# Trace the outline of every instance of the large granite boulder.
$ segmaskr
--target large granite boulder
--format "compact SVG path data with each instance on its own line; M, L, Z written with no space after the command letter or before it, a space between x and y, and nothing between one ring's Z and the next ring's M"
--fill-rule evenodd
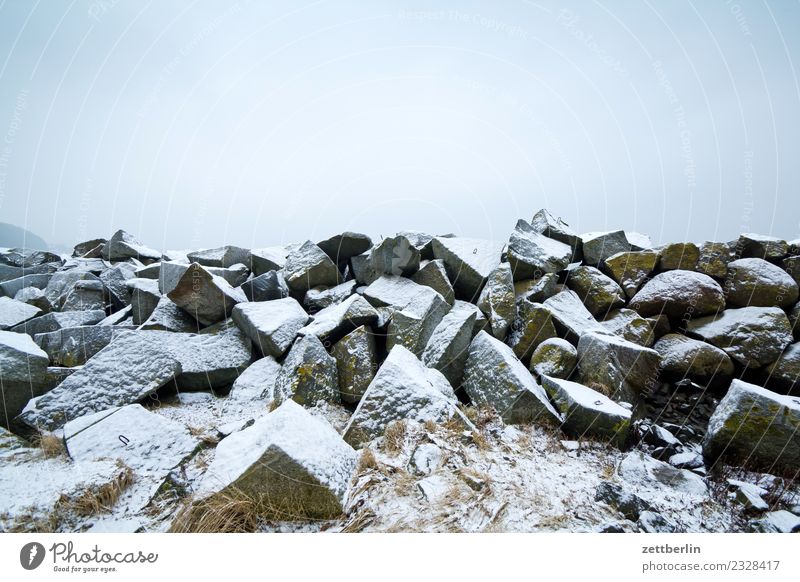
M289 289L281 273L277 271L268 271L243 283L240 287L249 301L254 302L267 301L286 298L290 295Z
M470 301L476 300L484 284L491 273L500 262L504 243L478 239L456 237L452 238L437 237L431 242L434 258L443 260L450 280L457 293L464 299Z
M661 355L660 368L664 374L675 379L689 378L697 382L705 383L715 379L719 380L729 378L734 374L734 365L729 356L722 350L711 344L693 339L677 333L670 333L660 338L653 347Z
M237 304L247 302L245 294L239 289L233 287L223 278L213 275L200 265L193 262L180 278L177 284L167 295L173 302L202 324L210 325L228 318Z
M728 309L717 315L690 321L687 327L687 334L699 338L720 348L739 364L751 368L759 368L777 360L784 348L792 342L791 326L785 312L776 307L745 307L737 309Z
M567 278L567 286L578 295L589 312L596 317L604 316L611 310L625 305L625 295L621 287L613 280L602 273L599 269L589 266L580 266L569 271Z
M695 267L696 271L718 279L724 279L727 274L727 267L733 257L733 253L730 245L720 242L706 241L699 246L699 257Z
M413 353L399 345L393 348L365 392L344 431L344 439L357 447L383 434L387 425L393 421L400 420L415 422L443 422L461 414L457 407L457 400L452 388L444 376L436 370L424 366Z
M105 299L105 289L103 283L99 280L84 280L76 282L64 296L60 306L60 311L84 311L100 309L105 309L106 304Z
M370 257L370 264L375 273L408 277L414 274L420 267L420 252L405 236L400 235L384 239L371 250Z
M571 437L581 439L588 436L610 443L621 448L627 440L631 425L631 412L613 401L606 396L581 384L543 375L541 377L542 385L562 416L562 429Z
M294 298L286 298L269 301L240 303L233 309L232 316L233 320L250 339L262 355L280 358L288 350L300 330L308 322L309 317L300 304Z
M616 336L605 333L587 332L578 341L578 366L582 383L590 387L595 388L617 400L624 401L635 404L642 393L651 390L657 383L660 357L657 351L632 343Z
M29 335L5 331L0 331L0 388L2 388L2 402L0 402L0 426L8 428L12 419L18 415L31 398L40 395L47 389L46 382L49 360L47 354L36 345Z
M790 393L797 392L800 387L800 343L794 343L786 348L779 358L767 367L768 380L774 383Z
M477 301L477 305L486 316L489 321L493 336L503 341L516 317L516 307L513 278L510 264L504 262L497 266L489 276L485 285Z
M581 237L570 228L568 224L559 217L555 217L547 209L540 209L533 217L531 221L531 225L535 231L548 237L570 246L572 250L572 256L569 262L576 262L581 260L583 255Z
M229 396L232 401L249 401L262 400L268 403L273 400L275 387L281 366L271 355L259 359L246 368L233 383Z
M795 475L800 467L800 398L780 395L758 386L734 379L725 397L721 400L710 419L703 443L703 454L709 463L720 461L744 465L755 470L762 470L772 473L782 470Z
M130 304L131 297L130 290L125 283L129 280L138 277L136 268L133 264L127 263L119 263L109 268L104 270L100 273L99 277L103 284L108 295L111 305L114 310L119 310Z
M253 425L226 437L217 445L214 459L209 466L196 492L198 507L202 511L203 504L220 495L235 499L244 498L253 504L256 511L282 521L302 519L332 519L342 515L350 482L356 471L359 456L328 423L310 414L293 401L287 401L273 412L255 421Z
M603 326L594 318L574 291L563 291L544 301L543 305L550 313L559 336L564 338L576 345L581 336L592 331L604 331Z
M442 319L434 330L422 354L422 360L426 366L439 370L450 383L454 389L460 386L469 347L473 337L473 331L477 315L473 306L457 300L453 307Z
M539 277L546 273L555 273L564 269L568 266L573 254L573 249L568 245L546 236L536 231L532 225L523 220L519 220L509 239L507 254L514 280L519 281Z
M556 328L553 322L552 312L546 307L539 303L534 303L521 297L517 302L517 316L506 341L521 362L528 362L535 349L543 342L557 335Z
M529 367L531 372L539 377L548 376L554 379L566 379L570 377L577 367L578 354L576 348L564 339L554 337L543 341L534 351L531 357Z
M518 360L511 348L483 331L476 335L470 346L463 377L463 388L474 405L491 407L508 423L514 424L534 422L550 425L561 420L560 416L551 405L542 387L538 385L523 363Z
M455 299L455 292L448 278L445 266L444 261L440 259L421 262L420 268L411 278L415 283L429 287L436 291L452 306Z
M330 354L335 358L336 363L340 397L343 402L352 404L358 403L370 384L378 368L378 356L374 333L369 326L361 326L346 335L333 346Z
M0 297L0 331L18 327L28 321L43 313L42 310L32 305L6 297Z
M201 250L188 253L187 258L190 262L199 264L205 267L214 267L227 268L237 264L241 264L246 265L250 263L250 250L232 245L226 245L226 246L210 249Z
M674 270L678 269L692 271L696 270L697 263L700 256L700 249L695 243L687 242L678 242L664 245L660 250L659 268L661 271Z
M134 403L148 396L175 378L181 371L180 361L170 352L151 340L136 333L125 333L87 361L85 365L73 373L52 390L29 401L18 418L26 424L40 430L53 430L78 417L110 408Z
M282 270L287 260L289 249L283 246L275 246L256 249L251 249L250 254L250 267L255 277L271 271L278 271Z
M344 263L352 257L364 253L372 247L372 242L369 235L347 231L340 234L335 235L323 241L317 243L317 246L331 258L335 263L340 264Z
M31 336L35 336L37 334L49 332L64 328L80 326L93 325L102 321L107 316L103 310L93 310L84 312L77 311L69 312L52 312L28 320L10 329L10 331L21 333L26 333ZM0 298L0 306L2 306L2 298Z
M636 250L629 241L624 231L618 230L617 231L599 232L593 232L582 234L581 238L583 242L583 260L584 264L596 266L600 265L603 261L618 253Z
M771 260L779 260L785 257L789 251L789 246L786 240L781 239L771 236L752 233L747 233L740 235L736 245L741 257Z
M351 280L329 288L321 287L310 289L305 295L303 303L309 313L314 313L325 308L342 302L350 296L354 294L357 284L355 280Z
M315 335L328 347L359 326L366 325L374 326L377 322L379 316L377 311L361 295L352 295L342 302L331 306L316 313L308 324L304 326L297 332L301 335Z
M408 304L401 310L394 312L388 325L386 343L387 349L391 350L395 345L402 345L407 348L418 357L420 357L435 329L451 307L446 302L436 291L428 294L420 295L418 299Z
M632 342L645 347L652 347L657 331L658 325L657 321L651 318L644 318L635 311L623 308L608 312L600 323L605 330Z
M146 320L141 324L140 329L145 330L170 331L173 332L198 332L202 326L191 316L172 302L168 297L162 296Z
M157 281L150 279L133 278L126 281L126 286L129 290L130 294L131 318L134 325L141 325L150 317L158 305L162 297L158 287Z
M299 247L291 251L288 255L283 270L284 276L287 284L291 290L297 293L303 293L314 287L323 286L333 286L339 284L341 280L341 275L337 266L326 253L311 241L307 241Z
M36 335L34 339L41 349L45 351L53 365L69 367L81 366L98 352L110 343L116 328L112 326L98 326L79 326Z
M294 343L282 365L276 381L274 399L279 404L286 400L291 399L300 404L313 407L318 401L335 402L340 401L336 359L328 354L318 337L312 335L300 336Z
M102 258L107 261L117 262L118 261L125 261L132 258L136 259L145 264L161 260L162 255L160 252L145 246L136 238L123 230L118 230L105 244L102 249Z
M733 261L729 263L725 289L728 302L735 306L789 307L798 301L798 285L792 276L779 267L760 258L746 258Z
M680 321L685 321L702 316L716 313L725 307L725 299L723 291L719 284L709 276L694 272L679 270L674 270L659 274L646 283L630 301L630 306L645 317L663 314Z
M72 461L78 464L105 459L117 460L134 471L137 479L144 479L158 485L164 477L197 449L201 443L192 436L184 425L147 410L137 403L121 407L116 407L83 416L66 423L63 429L63 437L67 453Z
M605 259L602 265L603 270L617 282L624 291L628 298L632 298L655 269L659 261L659 253L652 250L628 251L616 253Z

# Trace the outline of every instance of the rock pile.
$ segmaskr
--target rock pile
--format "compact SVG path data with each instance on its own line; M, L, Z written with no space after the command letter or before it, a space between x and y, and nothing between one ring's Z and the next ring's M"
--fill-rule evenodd
M0 251L0 378L3 398L0 425L24 437L56 431L75 462L110 452L89 442L88 436L121 431L124 422L149 423L164 441L144 454L165 456L160 462L141 460L144 449L127 449L128 464L168 473L202 444L178 425L152 420L145 408L165 393L210 390L252 410L250 421L219 431L215 457L201 481L202 504L219 495L243 495L289 517L331 518L343 512L360 449L383 437L396 422L447 424L467 437L479 430L467 413L472 408L489 410L508 425L534 424L561 430L568 439L589 439L644 456L622 468L636 476L665 473L653 456L668 462L694 494L706 489L703 478L725 463L782 475L800 471L799 243L746 233L734 242L676 243L656 246L639 233L620 231L580 234L543 209L529 221L520 219L506 242L407 232L374 243L367 235L347 231L323 241L254 249L233 246L167 254L151 249L126 232L77 244L69 258L38 250L12 249ZM346 410L346 422L337 428L306 411L322 404ZM627 508L633 502L610 485L597 495ZM657 528L661 516L638 518L644 530Z

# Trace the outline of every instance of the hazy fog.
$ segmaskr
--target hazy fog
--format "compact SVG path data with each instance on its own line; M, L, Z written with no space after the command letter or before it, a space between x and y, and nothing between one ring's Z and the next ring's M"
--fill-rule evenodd
M729 239L744 230L800 238L798 138L800 131L800 3L792 2L479 2L451 3L370 1L173 2L0 0L0 220L26 227L51 243L70 244L125 228L153 247L182 248L234 243L258 247L306 238L316 240L346 228L376 235L411 229L505 239L516 220L546 206L581 231L623 227L651 234L654 241Z

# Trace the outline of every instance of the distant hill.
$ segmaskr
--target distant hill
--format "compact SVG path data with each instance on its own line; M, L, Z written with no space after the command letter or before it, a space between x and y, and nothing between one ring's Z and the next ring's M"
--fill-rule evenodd
M40 237L22 228L15 225L0 222L0 247L11 248L22 247L37 250L45 250L49 249L49 245Z

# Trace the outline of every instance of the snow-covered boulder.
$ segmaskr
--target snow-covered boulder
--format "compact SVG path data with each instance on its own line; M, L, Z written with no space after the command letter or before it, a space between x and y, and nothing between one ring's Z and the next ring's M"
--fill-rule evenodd
M161 259L161 253L153 249L147 247L132 235L123 230L118 230L105 244L102 249L102 257L107 261L124 261L131 258L135 258L145 264L157 261Z
M137 403L113 408L79 417L65 424L63 428L63 436L68 455L77 463L107 459L121 460L139 476L155 480L161 479L199 447L199 441L190 435L186 427L181 424L149 411Z
M477 315L472 305L456 300L453 307L442 319L436 327L426 345L421 358L425 365L441 372L454 388L460 387L469 346L473 337L473 331Z
M573 373L577 366L578 355L575 347L564 339L558 338L549 338L538 345L531 357L529 368L531 372L539 376L549 376L553 378L567 379Z
M227 268L237 264L242 264L247 265L250 261L250 250L232 245L226 245L226 246L210 249L201 250L188 253L186 258L191 262L198 263L206 267L216 267Z
M41 349L45 351L54 365L70 367L83 365L86 361L110 343L116 328L115 326L98 326L94 325L66 328L51 332L36 335L34 339Z
M349 332L362 325L374 325L378 319L378 312L361 295L352 295L342 302L331 306L316 313L308 324L301 327L298 331L298 335L314 335L328 345L337 341Z
M64 296L60 308L61 311L84 311L105 308L105 289L103 283L99 280L83 280L76 282Z
M279 404L286 400L291 399L303 405L312 406L319 401L336 402L340 401L336 359L328 354L320 340L314 335L300 336L292 346L281 368L276 381L274 396L275 401Z
M532 278L545 273L555 273L567 268L573 253L572 248L568 245L539 233L532 225L524 220L519 220L509 239L507 254L514 280L518 281Z
M331 350L331 354L336 361L339 390L342 401L346 403L357 403L365 393L378 368L377 351L374 333L369 326L360 326L345 336L335 344Z
M712 463L721 460L731 463L742 463L750 468L761 469L770 472L784 470L794 474L800 467L800 398L780 395L758 386L734 379L725 397L721 400L710 419L703 443L703 453L708 462Z
M591 331L603 331L603 327L591 314L586 308L576 293L570 290L561 292L546 300L543 305L550 313L560 337L563 337L575 345L582 335Z
M650 318L644 318L635 311L630 309L623 308L614 310L608 313L600 323L604 329L613 334L632 342L645 347L652 347L655 338L657 322ZM669 327L667 319L667 328Z
M43 312L39 308L8 297L0 297L0 331L10 329L19 326L41 314Z
M252 302L256 302L269 301L289 297L290 293L289 289L282 274L277 271L269 271L242 283L241 288L248 300Z
M549 402L543 388L539 386L524 365L516 357L512 349L487 333L483 331L477 334L470 345L463 377L463 387L475 406L490 406L509 424L536 422L547 424L560 421L560 416Z
M708 489L704 481L696 474L688 470L675 468L666 463L653 458L638 449L629 453L621 462L618 469L618 473L623 480L636 487L656 487L662 489L666 486L674 491L675 493L697 497L707 497Z
M145 330L167 331L172 332L198 332L201 327L195 319L185 311L180 308L166 296L162 296L157 303L155 308L147 319L141 324L140 329Z
M151 279L133 278L126 281L126 286L130 293L130 302L132 318L133 325L141 325L149 318L158 305L162 296L159 290L157 281Z
M626 401L634 405L641 394L653 388L657 378L660 358L658 352L627 341L620 337L604 333L588 332L581 337L578 343L578 365L581 382L591 387L597 386L617 400Z
M547 209L540 209L533 217L531 221L531 225L535 232L570 246L572 250L571 262L580 261L583 255L582 248L582 240L580 236L572 230L568 224L559 218L555 217Z
M784 348L792 342L791 326L785 312L778 307L745 307L736 309L728 309L717 315L690 321L687 326L687 334L699 338L716 346L724 351L733 359L742 365L752 368L759 368L777 360Z
M11 419L18 415L30 398L42 394L46 389L46 379L49 360L47 354L39 348L29 335L0 330L0 380L2 387L2 400L0 408L0 426L7 426Z
M662 337L655 343L654 348L661 356L660 367L665 374L679 379L687 377L700 382L704 382L716 378L728 378L734 374L734 366L729 356L722 350L711 344L693 339L677 333L671 333Z
M411 278L413 282L429 287L436 291L452 306L455 299L455 293L446 271L444 261L440 259L423 261L422 260L420 268Z
M243 496L253 502L257 510L282 520L305 519L331 519L339 516L343 510L349 485L357 466L358 453L344 441L334 429L324 421L311 415L293 401L287 401L273 412L255 421L253 425L224 438L217 446L215 456L198 487L196 497L199 502L208 501L213 495L227 494L237 498Z
M249 365L234 382L229 395L230 400L237 401L263 400L270 403L273 399L275 386L281 366L272 356L266 356Z
M409 277L420 268L420 251L412 245L408 238L402 235L385 238L370 251L370 264L375 273Z
M599 232L595 232L585 233L581 235L583 246L584 264L597 266L606 259L618 253L634 250L624 231L618 229L617 231Z
M727 243L707 241L701 244L699 248L700 253L695 268L696 271L719 279L724 279L727 274L727 265L731 262L733 254L731 246Z
M36 317L14 327L10 331L21 333L26 333L32 337L38 334L54 331L64 328L92 325L97 324L107 316L103 310L93 310L84 312L79 311L63 312L52 312Z
M356 280L351 280L332 287L319 287L313 288L307 291L304 297L303 304L310 314L323 309L342 302L354 293L357 285Z
M489 275L500 262L504 243L478 239L454 237L453 238L437 237L431 242L434 258L443 260L450 280L455 290L467 300L476 300Z
M657 275L645 284L630 301L630 306L644 316L664 314L672 318L682 321L705 315L716 313L725 307L725 297L722 289L716 281L707 275L690 271L672 270Z
M175 304L204 325L208 325L221 321L230 316L236 304L247 302L247 298L241 290L233 287L223 278L212 274L198 263L192 263L181 276L176 285L167 295Z
M612 277L625 292L628 298L632 298L658 265L659 255L657 251L625 251L609 256L602 264L602 269Z
M547 376L541 376L542 385L563 417L562 428L569 436L580 438L588 436L622 447L627 439L631 425L631 412L600 393L578 383Z
M346 231L319 242L316 245L327 254L332 260L338 264L345 262L352 257L363 253L370 249L372 245L372 241L368 235L354 232Z
M234 321L260 351L264 356L268 355L278 358L282 357L291 345L300 329L308 322L309 318L307 314L295 299L288 298L269 301L240 303L233 309L232 316Z
M674 270L678 269L691 271L695 270L700 254L699 248L695 243L689 242L678 242L674 243L669 243L660 248L660 253L659 268L661 271Z
M800 343L794 343L786 348L779 358L767 367L766 371L769 379L782 387L788 392L796 392L798 387L800 387Z
M336 264L315 244L310 241L306 241L299 247L290 252L283 267L283 271L286 282L290 289L296 292L301 293L318 286L333 286L339 284L341 275Z
M789 250L789 246L786 240L771 236L752 233L746 233L740 235L736 245L740 252L742 257L751 258L756 258L770 260L779 260L788 254Z
M393 314L387 330L387 349L391 350L395 345L402 345L420 357L436 327L450 309L450 305L437 293L431 290L431 293L419 294L417 300L411 302L402 309Z
M344 439L356 447L383 434L387 425L395 420L444 422L461 413L457 410L457 400L452 388L444 376L436 370L424 366L413 353L399 345L394 347L366 390L344 431Z
M284 267L289 253L289 249L283 246L275 246L256 249L251 249L250 254L251 260L250 267L254 275L258 276L271 271L279 271Z
M495 268L489 276L485 285L477 301L477 305L489 320L492 335L497 339L504 340L517 315L512 271L509 263L503 262Z
M128 332L99 352L52 390L29 401L19 416L20 420L32 427L42 430L54 430L71 420L90 413L134 403L146 397L176 377L181 371L180 361L170 352L151 340L134 332Z
M527 362L536 348L543 342L558 335L554 324L551 310L539 303L532 302L520 296L516 303L517 314L508 336L507 343L513 350L516 356L523 362Z
M760 258L745 258L729 262L725 289L728 302L735 306L789 307L798 301L798 285L794 278L781 268Z
M567 279L567 286L578 295L589 312L596 317L601 317L605 315L611 310L625 305L625 295L621 287L613 280L594 267L588 266L580 266L570 270Z

